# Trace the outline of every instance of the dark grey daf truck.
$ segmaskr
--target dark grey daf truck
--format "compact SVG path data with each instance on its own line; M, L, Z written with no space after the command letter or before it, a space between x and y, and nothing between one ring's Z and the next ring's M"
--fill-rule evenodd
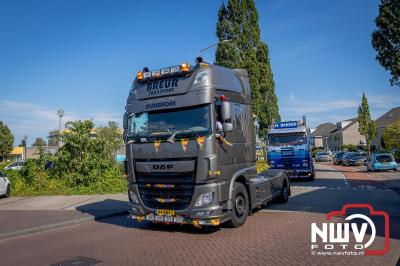
M199 58L194 66L184 64L150 72L146 67L138 73L128 97L124 119L124 135L126 146L125 172L128 179L129 200L131 217L139 221L145 221L182 224L191 224L195 226L216 226L227 221L234 227L241 226L253 209L261 206L274 199L286 203L290 195L290 185L287 173L283 170L271 170L256 174L255 137L252 114L250 89L247 72L243 70L233 70L205 63Z

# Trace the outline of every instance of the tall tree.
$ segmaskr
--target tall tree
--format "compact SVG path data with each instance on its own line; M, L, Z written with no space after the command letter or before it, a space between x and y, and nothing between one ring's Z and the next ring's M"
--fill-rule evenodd
M389 149L400 148L400 120L397 121L387 126L384 131L382 135L383 141L385 145L385 148Z
M104 138L94 138L90 136L94 129L94 123L90 120L70 121L66 123L66 130L62 133L61 138L63 145L57 152L55 156L55 169L60 177L68 176L72 179L69 181L76 185L83 185L87 186L97 181L105 171L115 164L112 152L111 147Z
M381 0L381 3L379 7L379 14L375 21L377 29L372 33L372 46L377 52L376 58L383 67L390 72L391 76L390 82L392 86L395 85L400 86L400 0Z
M25 147L25 141L23 138L20 143L19 145L18 143L18 147Z
M98 129L97 136L98 137L104 138L111 147L112 150L115 157L116 152L123 146L123 139L122 132L118 127L118 123L114 121L109 121L107 125L108 126L101 127Z
M223 2L218 12L218 20L216 28L216 34L219 41L228 40L232 41L218 44L215 62L216 64L230 68L243 68L247 70L249 75L249 81L251 89L253 102L252 103L253 111L256 116L258 131L257 133L260 138L265 138L269 127L273 119L280 120L278 103L275 91L275 86L269 58L269 53L267 44L261 40L258 22L258 13L253 0L228 0L227 5Z
M7 125L0 121L0 154L2 155L2 159L4 162L4 156L9 154L12 150L13 149L14 137Z
M36 138L34 144L33 142L32 146L41 147L46 146L46 141L45 143L44 139L39 137L40 138Z
M371 141L375 138L376 134L376 126L375 121L371 119L371 115L370 114L368 101L365 95L365 93L363 93L362 97L362 101L358 108L358 113L359 131L361 135L365 136L368 152L370 152Z

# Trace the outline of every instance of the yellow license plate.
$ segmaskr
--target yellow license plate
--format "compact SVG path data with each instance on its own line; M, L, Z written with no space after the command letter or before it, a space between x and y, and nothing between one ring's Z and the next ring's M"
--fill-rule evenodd
M156 215L164 215L173 216L175 215L175 211L173 210L168 210L158 209L156 213L158 214Z

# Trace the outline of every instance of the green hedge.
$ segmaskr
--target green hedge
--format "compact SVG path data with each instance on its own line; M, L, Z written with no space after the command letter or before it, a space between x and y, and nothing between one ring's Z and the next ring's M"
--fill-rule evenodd
M81 185L74 185L68 180L73 180L73 177L62 179L53 177L50 170L34 172L36 174L27 176L23 175L24 171L16 171L10 170L5 172L10 180L11 184L11 192L12 196L28 196L51 195L72 195L95 194L122 193L127 191L127 182L118 166L108 169L97 180L97 181L87 186Z

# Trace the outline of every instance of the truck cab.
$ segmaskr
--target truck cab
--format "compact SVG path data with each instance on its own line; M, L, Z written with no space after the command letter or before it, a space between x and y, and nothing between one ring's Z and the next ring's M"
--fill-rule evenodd
M124 136L126 147L125 171L127 176L131 216L138 221L144 221L184 224L192 224L196 226L215 226L228 221L234 226L242 225L253 208L260 206L275 197L281 196L283 191L286 201L290 191L288 179L284 171L275 171L259 175L256 170L255 137L253 126L250 89L247 72L243 70L233 70L201 62L191 66L187 63L153 71L146 68L138 72L128 96L124 118Z
M287 170L291 178L302 178L306 177L313 181L315 177L315 170L312 158L312 142L310 129L306 125L306 120L304 116L302 121L287 121L274 123L270 129L268 135L268 160L269 164L272 169L283 169Z

